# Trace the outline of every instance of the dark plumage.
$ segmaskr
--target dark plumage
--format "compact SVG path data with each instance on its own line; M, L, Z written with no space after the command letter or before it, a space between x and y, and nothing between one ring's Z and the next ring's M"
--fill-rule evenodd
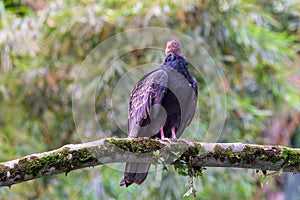
M167 55L163 64L157 69L149 73L137 83L132 92L129 103L129 112L128 123L129 127L128 138L147 137L163 139L169 138L173 140L180 137L183 131L190 123L195 113L197 98L197 81L190 74L188 70L188 62L181 53L181 46L177 40L173 40L167 43L166 53ZM124 178L120 183L120 187L126 185L126 187L133 183L140 184L146 179L148 171L150 167L150 163L126 163Z

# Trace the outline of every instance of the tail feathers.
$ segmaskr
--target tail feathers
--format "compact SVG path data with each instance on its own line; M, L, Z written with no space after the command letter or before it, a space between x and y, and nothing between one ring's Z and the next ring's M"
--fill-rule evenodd
M147 163L126 163L126 166L124 174L124 178L121 180L120 185L121 186L127 185L125 186L127 187L132 184L135 183L139 185L144 182L144 181L146 178L151 164Z

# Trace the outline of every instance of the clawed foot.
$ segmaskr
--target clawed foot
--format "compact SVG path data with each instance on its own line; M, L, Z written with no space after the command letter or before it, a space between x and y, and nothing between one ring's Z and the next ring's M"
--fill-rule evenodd
M171 147L169 146L173 143L172 142L169 138L161 138L163 139L159 138L155 138L156 140L165 145L169 147Z
M177 139L176 134L176 130L174 126L171 130L172 136L171 140L174 141L182 142L188 145L189 146L194 146L194 144L193 143L188 141L189 140L183 139Z
M185 139L179 138L181 139L176 139L176 141L185 143L187 145L193 147L195 146L194 143L189 141Z
M161 138L156 138L156 140L157 140L163 144L169 147L170 147L170 146L172 142L170 139L165 137L164 135L163 128L160 128L160 134Z
M181 139L173 138L165 138L159 139L161 138L155 138L156 140L165 145L169 147L170 147L170 145L174 142L182 142L189 146L192 146L193 148L194 144L193 142L189 142L188 140L180 138Z
M161 138L154 138L163 144L168 146L169 148L171 144L175 141L182 142L189 146L194 146L194 144L185 139L177 139L176 135L176 131L174 126L171 130L172 135L171 138L166 138L164 135L163 128L160 129L160 134Z

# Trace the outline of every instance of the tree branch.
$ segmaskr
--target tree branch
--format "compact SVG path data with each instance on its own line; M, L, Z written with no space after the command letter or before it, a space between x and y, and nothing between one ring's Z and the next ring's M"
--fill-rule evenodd
M180 172L196 171L204 167L232 167L253 169L279 171L281 170L287 172L300 173L300 149L296 149L279 146L269 146L248 144L236 143L201 143L195 142L191 147L179 141L164 144L156 140L148 138L137 138L133 139L123 138L108 138L87 143L66 145L58 149L52 151L34 154L14 160L0 163L0 186L8 186L41 177L70 172L77 169L110 163L122 162L145 162L171 164Z

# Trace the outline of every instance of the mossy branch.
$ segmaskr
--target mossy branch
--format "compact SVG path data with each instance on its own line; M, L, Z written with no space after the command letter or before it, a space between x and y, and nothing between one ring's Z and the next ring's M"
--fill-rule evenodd
M144 138L129 139L125 138L108 138L88 143L66 145L58 149L52 151L34 154L14 160L0 163L0 186L8 186L41 177L70 172L77 169L110 163L123 162L146 162L157 163L162 161L166 164L171 164L181 172L192 169L200 169L203 167L231 167L289 172L300 173L300 149L294 149L281 146L271 146L235 143L201 143L195 142L191 147L179 141L169 144L164 144L154 139Z

